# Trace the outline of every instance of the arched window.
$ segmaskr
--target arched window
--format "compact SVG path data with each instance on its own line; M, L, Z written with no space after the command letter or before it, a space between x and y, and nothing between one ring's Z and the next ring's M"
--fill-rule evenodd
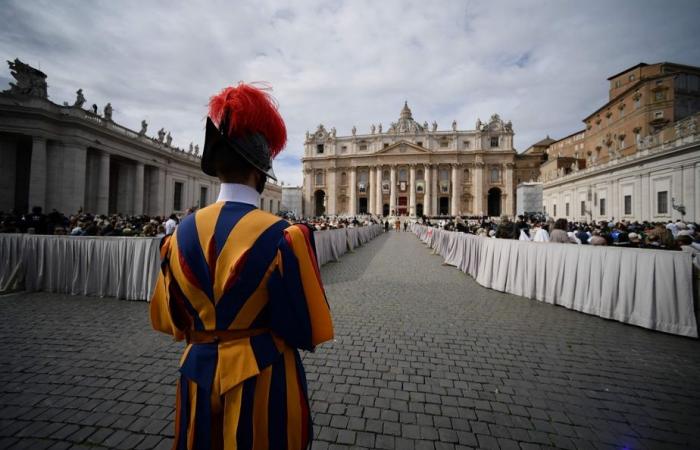
M324 175L323 171L319 170L318 170L315 175L315 183L317 186L321 186L324 185Z
M491 182L494 183L500 182L500 169L496 167L495 167L491 169Z
M358 175L359 181L359 182L363 183L367 183L368 181L368 172L365 170L363 170L359 172L359 177Z
M383 173L382 179L385 180L389 180L390 178L390 174L388 170L384 170Z
M341 175L341 185L345 186L346 184L347 186L347 174L344 172L342 172Z
M439 180L442 181L448 181L449 179L450 174L449 173L449 169L445 168L440 168L439 171Z
M399 171L398 176L399 174L399 181L408 181L407 178L407 172L406 168L400 168Z
M424 173L422 169L418 169L416 172L416 179L419 180L423 180L424 178Z
M464 169L463 174L463 181L466 183L470 182L470 173L469 169Z

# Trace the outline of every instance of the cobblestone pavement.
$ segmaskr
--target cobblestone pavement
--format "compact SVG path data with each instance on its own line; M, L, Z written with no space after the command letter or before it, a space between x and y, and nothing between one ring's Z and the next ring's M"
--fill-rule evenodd
M322 269L336 325L336 340L304 356L315 422L316 449L353 447L411 449L494 448L509 449L564 448L622 448L635 449L700 448L700 341L653 332L482 288L458 270L446 266L411 234L391 232ZM181 345L149 330L146 303L36 293L0 296L0 448L139 448L167 448L171 445L175 376Z

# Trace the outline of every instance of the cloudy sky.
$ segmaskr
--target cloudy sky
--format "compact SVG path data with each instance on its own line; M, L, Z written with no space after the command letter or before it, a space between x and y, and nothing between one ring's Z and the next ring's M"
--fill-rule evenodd
M112 102L115 121L138 131L141 118L147 118L150 134L162 127L172 132L175 144L185 147L192 141L202 144L207 98L223 87L241 80L270 82L289 130L288 149L275 161L275 170L284 183L300 184L304 133L322 123L346 136L355 124L360 133L369 131L370 124L395 122L405 99L419 122L435 120L443 130L456 118L460 129L472 129L478 117L485 120L494 112L513 122L516 148L520 151L546 135L561 137L582 128L581 119L607 100L607 77L639 62L670 61L700 66L700 1L440 1L270 1L106 1L102 2L5 0L0 11L0 56L5 59L19 58L47 73L50 97L55 103L73 102L77 88L83 88L88 104ZM6 67L0 71L0 84L6 87L10 76Z

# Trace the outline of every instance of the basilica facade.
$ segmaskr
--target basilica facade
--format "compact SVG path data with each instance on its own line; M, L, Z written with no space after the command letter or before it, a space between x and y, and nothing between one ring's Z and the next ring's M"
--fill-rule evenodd
M539 160L527 157L519 158L513 146L513 130L511 122L504 122L496 113L486 122L477 121L474 130L459 130L455 120L449 130L439 130L437 124L420 123L414 120L410 108L405 103L398 120L385 129L380 125L372 125L368 134L359 134L354 126L350 136L337 136L335 127L328 130L320 124L315 132L306 134L303 162L304 178L304 216L373 214L378 215L436 216L443 215L481 215L497 216L514 214L515 201L516 173L523 170L526 175L531 164L533 169L531 179L537 179Z

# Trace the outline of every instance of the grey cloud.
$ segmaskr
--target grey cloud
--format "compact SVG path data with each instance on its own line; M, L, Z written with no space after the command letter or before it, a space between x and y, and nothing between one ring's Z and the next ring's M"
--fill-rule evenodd
M145 116L153 131L161 127L171 130L177 145L186 146L191 141L202 143L207 98L223 87L241 81L270 81L289 129L289 145L274 167L283 181L300 184L304 132L322 122L348 135L353 125L366 132L372 123L395 121L406 99L418 121L436 121L445 129L455 118L461 127L472 128L476 118L498 113L514 122L517 148L521 150L548 134L558 138L582 127L581 119L607 99L606 76L642 61L653 62L667 60L700 65L697 26L700 8L694 1L548 2L478 2L448 1L437 4L415 1L292 2L281 8L275 0L250 2L202 1L184 2L9 2L0 11L0 55L7 59L17 57L46 71L53 101L73 101L76 88L83 87L89 104L113 102L116 120L135 129Z

